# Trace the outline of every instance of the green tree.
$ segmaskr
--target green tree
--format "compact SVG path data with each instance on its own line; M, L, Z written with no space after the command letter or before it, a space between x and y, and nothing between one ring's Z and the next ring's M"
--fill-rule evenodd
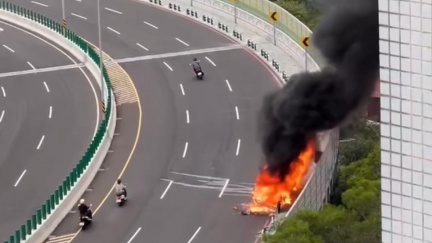
M357 213L357 215L361 217L361 219L365 219L372 214L379 211L380 205L380 182L377 180L372 180L360 179L355 182L354 186L344 192L342 196L342 201L345 207Z
M313 234L309 227L309 223L299 220L285 220L280 227L284 230L278 230L275 234L271 236L266 238L266 243L325 243L319 236Z
M376 180L380 178L380 149L379 145L376 145L366 158L349 164L348 166L342 166L340 170L339 181L341 187L345 190L350 186L353 186L358 180L363 179L372 180Z
M339 169L339 186L341 201L340 206L330 205L326 205L318 212L306 210L301 210L292 218L286 221L281 225L276 234L268 237L268 243L280 243L291 242L305 243L309 242L336 243L346 242L353 243L381 243L381 237L380 192L380 154L379 139L375 139L377 134L374 130L369 130L366 126L365 133L370 132L367 136L374 139L374 144L368 151L367 155L354 162L351 161ZM301 237L293 233L296 231L302 232L305 236Z
M381 243L381 215L378 207L378 210L370 215L364 220L356 223L352 225L352 234L350 238L347 242L354 243Z
M304 221L308 222L311 230L314 234L321 237L327 243L337 243L346 242L345 240L351 233L351 225L358 221L358 217L353 213L345 208L341 206L326 205L323 209L314 214L310 212L304 211L299 213L296 218Z
M345 142L340 143L339 152L339 165L348 165L353 162L360 160L368 156L369 152L378 144L380 139L379 126L364 119L358 121L345 128L341 132L341 139L346 140Z
M315 28L315 27L318 22L320 14L319 10L316 8L308 5L306 1L302 0L281 0L277 1L278 6L279 5L297 18L307 26L311 29Z

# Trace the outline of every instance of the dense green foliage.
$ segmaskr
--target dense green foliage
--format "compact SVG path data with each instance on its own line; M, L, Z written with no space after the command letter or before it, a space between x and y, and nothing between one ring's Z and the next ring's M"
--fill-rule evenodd
M380 187L380 152L378 126L362 121L352 127L354 134L348 142L341 143L340 150L340 163L338 169L338 178L336 187L339 195L334 196L339 198L336 203L326 205L322 210L315 212L316 211L303 210L281 224L275 234L265 237L265 243L339 243L343 242L356 243L381 243Z
M311 1L305 0L277 0L276 3L285 9L305 24L311 29L315 28L315 27L318 22L319 17L320 13L318 9Z

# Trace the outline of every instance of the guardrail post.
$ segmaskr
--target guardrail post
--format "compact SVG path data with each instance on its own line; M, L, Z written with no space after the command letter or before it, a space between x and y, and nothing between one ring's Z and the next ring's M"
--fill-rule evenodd
M51 215L51 204L50 199L47 199L45 203L47 211L48 216L50 213Z
M21 238L22 240L26 240L27 234L26 229L26 225L22 225L21 228L20 233L21 231Z
M37 229L37 218L35 214L33 214L32 217L31 222L32 220L32 229L35 230Z
M46 204L43 204L41 210L42 208L41 212L42 210L42 219L44 219L44 221L47 217L47 211Z
M29 234L31 234L32 230L31 220L29 219L28 218L26 222L27 232Z
M15 236L14 239L15 237L15 242L18 243L22 242L21 241L20 236L20 230L16 230L15 232Z
M55 204L58 205L59 203L59 193L58 189L56 190L55 191Z
M54 210L55 208L55 204L56 206L55 201L55 194L51 194L50 197L49 201L50 199L50 204L51 210Z
M40 225L42 222L42 214L41 209L38 209L37 212L37 223Z

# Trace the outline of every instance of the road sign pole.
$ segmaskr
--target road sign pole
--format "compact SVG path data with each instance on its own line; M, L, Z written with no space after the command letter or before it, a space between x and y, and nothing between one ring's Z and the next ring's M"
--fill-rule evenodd
M103 64L102 47L101 28L101 19L100 4L100 0L97 0L97 6L98 24L98 31L99 47L99 51L100 61L99 65L100 71L101 92L101 100L104 101L104 90L103 71Z
M193 6L193 0L191 0L190 3L191 6Z
M63 0L61 1L62 7L62 19L64 22L65 18L65 1Z
M66 24L65 15L65 1L63 0L61 1L62 7L62 29L63 33L64 33L66 25L64 24Z
M273 34L274 44L276 47L276 21L278 20L278 16L276 11L272 12L270 14L271 21L273 22Z
M237 24L237 0L234 4L234 10L235 24Z
M303 37L301 41L301 45L304 47L305 53L304 59L305 65L305 70L308 71L308 56L309 58L308 48L310 45L310 37Z

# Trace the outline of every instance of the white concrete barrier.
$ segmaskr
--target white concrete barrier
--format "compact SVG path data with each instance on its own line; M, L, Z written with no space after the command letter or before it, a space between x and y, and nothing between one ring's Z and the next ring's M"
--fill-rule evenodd
M107 90L104 84L104 100L108 99L108 92L111 92L111 106L112 112L108 124L108 131L104 136L103 140L95 155L87 168L74 186L56 207L38 227L32 234L28 236L26 240L21 242L30 243L35 243L44 242L71 210L75 206L77 202L93 180L102 164L109 149L113 138L116 125L116 119L117 115L114 94L112 90ZM60 34L40 24L19 15L8 12L4 10L0 10L0 19L28 30L34 32L43 37L50 40L67 51L85 65L97 81L99 86L103 85L100 76L100 70L97 64L83 51L76 45Z

